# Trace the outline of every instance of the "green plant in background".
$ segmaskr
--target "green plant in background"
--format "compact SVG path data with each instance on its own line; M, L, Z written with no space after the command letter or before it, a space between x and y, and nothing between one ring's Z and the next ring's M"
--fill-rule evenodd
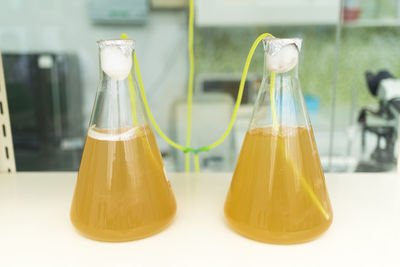
M394 76L400 78L400 51L398 47L400 32L400 27L382 27L378 28L348 28L343 30L342 41L340 49L339 74L338 85L338 98L339 102L349 103L351 86L357 89L357 102L360 104L370 103L373 98L369 94L366 86L364 73L368 70L376 72L382 69L386 69L391 72Z
M281 38L286 37L299 37L303 38L302 56L307 60L301 60L299 69L304 93L318 97L323 107L328 107L331 102L336 53L336 26L314 26L298 27L291 27L228 28L198 28L196 32L195 55L197 59L196 68L197 73L215 72L228 73L241 73L247 52L252 42L260 33L268 31ZM356 89L357 106L375 102L367 90L364 75L365 71L369 70L375 72L381 69L387 69L400 79L400 50L398 44L400 33L400 27L381 27L379 28L343 28L339 54L339 65L337 95L337 105L349 105L351 101L351 88ZM253 60L251 71L259 74L263 69L263 56L256 56Z

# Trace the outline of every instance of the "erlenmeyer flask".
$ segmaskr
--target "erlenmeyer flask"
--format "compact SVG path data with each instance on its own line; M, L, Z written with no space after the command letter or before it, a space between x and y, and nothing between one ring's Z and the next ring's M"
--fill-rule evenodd
M225 203L225 216L230 226L239 233L249 238L265 242L283 244L298 243L312 240L328 229L332 221L332 212L319 157L313 133L300 86L297 67L301 43L301 39L288 39L266 38L264 42L265 54L265 68L263 81L259 91L252 117L237 163Z
M160 231L167 226L174 216L176 211L176 202L169 182L166 178L163 162L152 130L148 123L134 73L132 61L132 57L134 46L133 40L125 39L98 41L100 56L100 81L90 122L71 208L71 220L75 227L83 234L94 239L106 241L127 241L145 237ZM129 87L135 89L130 92Z

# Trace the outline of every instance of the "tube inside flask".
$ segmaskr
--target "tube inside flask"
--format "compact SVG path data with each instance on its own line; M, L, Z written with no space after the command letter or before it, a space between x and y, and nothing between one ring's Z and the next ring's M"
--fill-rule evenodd
M312 240L328 229L332 221L332 212L324 177L311 125L309 120L297 75L297 66L284 72L277 73L266 68L266 74L260 89L249 128L245 137L225 203L225 216L232 228L241 234L250 238L265 242L284 244L298 243ZM294 42L269 39L265 41L266 60L269 58L268 53L277 52L275 45L282 47L293 44ZM275 61L274 66L285 69L279 64Z
M135 90L135 96L130 95L129 86L133 84L136 91L138 87L134 77L130 76L132 65L127 64L125 57L132 59L133 47L133 40L109 40L100 42L100 52L104 49L108 49L107 55L99 58L108 62L103 62L100 81L80 167L71 209L71 220L75 227L83 234L91 238L104 241L127 241L147 237L164 229L172 220L176 211L176 201L169 182L166 177L161 155L153 132L147 121L141 97ZM115 69L104 65L117 64L122 60L123 66Z

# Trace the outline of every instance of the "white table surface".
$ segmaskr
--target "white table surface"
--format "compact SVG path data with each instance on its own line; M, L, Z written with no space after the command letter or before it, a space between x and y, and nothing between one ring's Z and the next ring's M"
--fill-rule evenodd
M19 173L0 175L0 266L205 266L324 266L400 266L400 176L393 174L327 174L327 183L334 211L334 220L330 229L322 236L316 240L305 244L285 246L265 244L247 239L233 232L225 223L222 210L225 197L232 174L211 174L189 175L172 173L168 175L176 195L178 206L177 216L171 226L157 235L141 240L122 243L108 243L93 241L82 236L74 229L69 220L69 210L77 173Z

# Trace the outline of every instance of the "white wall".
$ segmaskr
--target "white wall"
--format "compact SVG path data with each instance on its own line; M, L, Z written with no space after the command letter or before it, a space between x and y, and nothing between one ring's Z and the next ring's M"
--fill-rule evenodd
M169 116L170 106L176 98L184 97L187 77L187 33L187 19L185 11L151 11L149 19L145 25L105 26L93 25L88 16L88 0L0 0L0 49L5 52L56 52L67 51L77 53L80 59L83 83L84 111L84 120L86 128L90 116L98 81L98 59L96 41L100 39L117 38L123 31L136 41L136 51L139 61L147 94L152 111L162 128L166 130ZM160 146L165 149L167 145L163 141L158 140Z

